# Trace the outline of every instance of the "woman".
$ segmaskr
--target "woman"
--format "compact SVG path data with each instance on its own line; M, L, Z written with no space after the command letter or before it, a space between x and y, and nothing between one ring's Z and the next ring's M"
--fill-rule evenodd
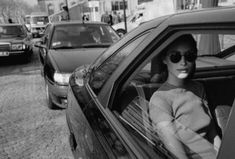
M197 55L197 49L195 41L191 34L186 34L177 38L174 42L170 44L162 58L163 63L166 65L167 71L167 80L152 96L150 100L150 107L149 111L153 126L154 129L162 139L165 145L176 157L181 159L188 158L215 158L221 141L216 131L214 123L208 108L205 93L203 86L199 83L191 80L192 75L194 74L195 66L195 62Z

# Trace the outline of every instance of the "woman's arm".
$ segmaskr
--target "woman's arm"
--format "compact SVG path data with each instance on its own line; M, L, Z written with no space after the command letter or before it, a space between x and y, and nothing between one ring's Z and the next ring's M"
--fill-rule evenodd
M185 159L189 158L187 156L184 148L183 145L179 139L178 139L176 130L175 130L174 126L171 121L163 121L157 124L157 126L158 132L160 136L161 137L164 144L169 151L178 158L181 159Z
M214 139L214 147L217 153L218 153L221 143L221 140L219 136L217 134Z

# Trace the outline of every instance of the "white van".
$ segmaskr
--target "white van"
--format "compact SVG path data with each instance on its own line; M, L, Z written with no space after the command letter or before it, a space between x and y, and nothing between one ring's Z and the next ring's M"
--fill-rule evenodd
M46 25L50 22L49 21L47 13L35 12L31 13L30 15L26 15L25 17L26 21L26 24L25 24L30 32L31 32L33 37L40 37L44 30Z
M143 16L144 12L144 10L141 10L128 17L126 21L127 23L127 32L128 32L137 27L142 21ZM112 26L120 36L123 36L126 32L125 27L125 23L123 22L118 23L113 25Z
M161 16L162 16L175 13L176 11L175 7L174 6L174 1L172 0L159 0L156 2L151 2L145 3L143 9L139 10L136 12L131 16L127 18L127 32L128 32L139 26L142 22L145 22ZM118 23L112 26L120 36L122 36L126 33L125 28L125 23L123 22L119 23Z

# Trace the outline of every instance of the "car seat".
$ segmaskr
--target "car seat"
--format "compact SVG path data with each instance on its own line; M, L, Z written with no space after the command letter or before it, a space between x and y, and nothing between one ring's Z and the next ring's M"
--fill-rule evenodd
M220 128L221 128L222 134L223 135L226 129L227 123L230 115L231 109L234 105L235 107L235 97L234 100L232 107L228 105L220 105L215 108L215 114L217 123Z

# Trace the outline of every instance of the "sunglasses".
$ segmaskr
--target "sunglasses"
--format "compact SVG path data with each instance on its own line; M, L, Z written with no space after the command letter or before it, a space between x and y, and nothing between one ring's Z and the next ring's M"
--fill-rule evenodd
M183 55L180 54L182 53L178 52L174 52L170 54L169 58L172 63L177 63L181 61L182 57L183 56L184 56L185 60L189 62L194 62L196 60L197 56L197 54L195 52L189 51L187 52Z

